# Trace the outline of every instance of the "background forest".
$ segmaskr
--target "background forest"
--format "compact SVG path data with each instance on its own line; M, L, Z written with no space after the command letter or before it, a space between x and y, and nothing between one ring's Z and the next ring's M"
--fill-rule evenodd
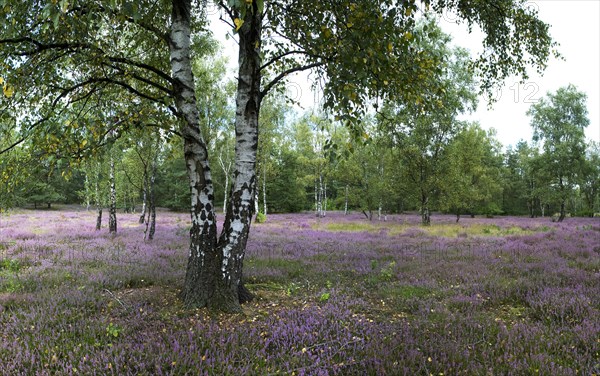
M359 133L323 111L296 107L285 91L275 92L263 103L260 120L257 208L262 214L311 211L323 216L329 210L359 210L369 219L383 219L390 213L439 211L459 215L510 215L547 216L560 212L561 204L573 216L591 216L600 211L600 148L597 142L586 140L583 131L587 124L585 95L572 86L565 87L534 104L529 111L535 138L512 145L502 145L495 137L494 130L486 130L479 124L456 120L458 115L473 109L477 93L463 66L457 65L457 75L448 78L447 105L438 113L424 117L409 108L396 108L388 104L365 115ZM167 125L161 124L153 133L135 130L117 135L100 144L89 146L83 130L71 155L62 154L58 147L54 153L35 147L35 137L16 146L0 158L4 183L0 188L0 203L3 208L14 206L49 207L55 204L74 204L100 208L109 206L111 180L115 187L115 206L125 212L146 212L151 190L156 206L179 211L189 210L189 189L181 139ZM204 136L208 144L215 185L216 202L225 203L233 172L234 145L233 122L235 84L227 78L224 59L217 55L218 45L210 44L210 54L195 61L198 91L206 109L201 115ZM573 111L576 120L569 123L556 118L559 110L567 116ZM86 126L67 116L64 121L73 125L73 133ZM11 137L2 137L2 149L11 145ZM46 134L46 141L60 143L54 135Z

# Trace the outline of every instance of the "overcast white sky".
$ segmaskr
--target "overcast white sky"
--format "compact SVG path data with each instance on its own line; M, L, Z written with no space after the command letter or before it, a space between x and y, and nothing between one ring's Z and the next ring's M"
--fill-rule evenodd
M508 79L499 94L500 100L489 111L485 102L481 100L478 110L467 118L479 121L486 128L494 127L497 131L499 140L506 146L510 144L514 145L521 139L530 140L532 133L526 113L532 103L545 96L547 92L554 92L559 88L572 83L581 91L585 92L588 97L587 105L589 113L590 124L585 132L588 139L600 142L600 0L536 0L528 2L528 6L534 7L538 10L540 19L551 25L550 33L560 45L559 52L565 57L564 61L554 59L549 62L548 67L542 77L533 72L526 83L519 85L519 78ZM446 20L442 19L442 28L454 37L454 43L478 53L481 49L481 35L476 33L469 35L464 26L454 24L451 15L445 15Z
M541 77L532 72L528 81L524 84L519 84L519 78L506 79L505 85L498 93L499 99L492 109L488 109L487 103L481 99L478 110L465 118L479 121L484 128L496 128L498 138L505 146L514 145L521 139L530 141L532 133L526 112L533 102L545 96L547 92L555 92L558 88L572 83L581 91L587 93L590 124L585 132L588 139L600 142L600 0L530 0L527 5L537 9L542 20L551 25L550 33L560 45L559 50L564 57L564 61L554 59L549 62L547 70ZM452 14L445 14L441 21L442 28L453 37L453 43L469 49L475 54L481 50L481 34L476 31L469 35L465 25L457 25ZM306 75L297 75L288 86L292 96L299 101L304 108L315 106L319 98L318 94L312 93ZM209 15L212 13L214 21L211 26L216 37L221 40L225 47L225 55L229 56L232 68L237 64L237 48L232 40L225 40L224 35L230 29L217 19L216 10L209 8Z

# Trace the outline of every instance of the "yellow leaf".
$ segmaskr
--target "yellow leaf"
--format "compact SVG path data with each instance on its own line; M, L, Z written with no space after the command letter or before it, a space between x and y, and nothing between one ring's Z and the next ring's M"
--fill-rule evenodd
M234 30L238 31L242 26L244 22L244 20L237 18L234 19L234 23L236 27L236 29Z
M4 85L3 87L3 91L4 95L8 98L12 97L12 96L14 93L14 89L12 86L8 85Z
M391 52L393 51L393 46L392 42L389 42L388 45L388 51Z
M2 78L0 75L0 84L1 86L4 82L3 76Z
M408 7L405 11L405 15L408 17L411 16L412 12L412 8Z

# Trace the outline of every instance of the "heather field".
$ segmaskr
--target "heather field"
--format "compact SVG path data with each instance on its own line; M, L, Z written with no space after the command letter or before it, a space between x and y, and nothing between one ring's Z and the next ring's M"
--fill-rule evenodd
M387 222L367 222L362 215L333 213L320 220L311 214L270 215L266 223L253 225L245 265L246 284L258 297L244 307L245 315L230 316L182 307L177 295L184 278L187 257L188 215L159 211L155 241L146 242L136 214L119 214L119 234L112 238L106 229L94 231L95 213L82 211L40 211L20 210L0 216L0 375L461 375L590 375L600 373L600 219L568 218L564 223L553 223L547 218L463 218L458 225L451 216L432 216L432 227L420 228L418 215L390 216Z

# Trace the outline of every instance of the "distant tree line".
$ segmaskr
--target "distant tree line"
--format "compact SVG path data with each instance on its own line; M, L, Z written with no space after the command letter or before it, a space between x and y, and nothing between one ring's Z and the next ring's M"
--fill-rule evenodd
M287 103L283 94L265 102L261 120L263 137L259 146L257 205L260 213L314 211L316 215L325 215L328 210L354 210L364 213L367 219L384 219L387 213L418 211L428 221L425 210L456 214L458 220L461 215L525 215L533 217L558 215L591 216L600 211L600 147L598 143L585 141L583 130L586 124L584 96L571 85L550 94L529 110L535 138L505 147L499 143L493 130L486 131L478 124L453 120L445 124L421 120L411 123L399 109L386 108L364 119L364 133L357 138L341 123L322 113L311 111L300 113ZM57 203L82 205L88 209L110 206L110 163L114 160L115 204L120 211L141 213L141 222L149 207L151 179L155 205L178 211L188 211L189 191L180 138L167 138L159 132L149 136L134 132L131 137L120 137L99 161L76 165L55 157L28 159L28 175L3 197L12 204L48 208ZM220 138L209 143L212 148L216 202L223 203L232 177L233 141L224 131ZM226 120L233 109L224 97L220 108L213 108L214 133L231 126ZM552 122L555 116L547 113L559 110L561 114L580 113L580 120ZM568 98L567 108L556 109L554 102ZM26 160L27 146L14 150Z

